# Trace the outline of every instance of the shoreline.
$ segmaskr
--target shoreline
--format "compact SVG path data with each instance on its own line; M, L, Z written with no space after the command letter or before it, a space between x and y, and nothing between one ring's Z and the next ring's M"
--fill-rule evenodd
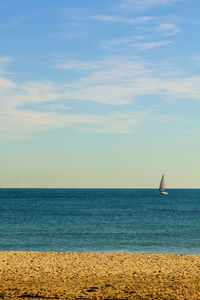
M78 252L49 252L27 251L0 251L0 299L92 299L189 299L200 299L200 255L196 254L165 254L143 253L118 253L114 252L110 253Z

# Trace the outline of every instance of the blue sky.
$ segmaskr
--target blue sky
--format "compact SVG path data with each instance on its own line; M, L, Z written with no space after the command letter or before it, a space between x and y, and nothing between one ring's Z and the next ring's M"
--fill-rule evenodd
M200 142L200 44L199 40L200 26L199 12L200 4L199 0L104 0L100 1L88 0L65 1L41 0L0 0L0 34L1 38L0 53L0 160L1 166L0 187L157 187L162 173L165 172L168 187L199 187L200 177L200 162L199 158Z

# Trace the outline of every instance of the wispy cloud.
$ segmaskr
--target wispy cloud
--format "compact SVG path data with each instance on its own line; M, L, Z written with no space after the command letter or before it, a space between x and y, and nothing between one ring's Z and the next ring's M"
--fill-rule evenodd
M83 14L82 10L75 8L62 8L61 11L63 17L62 22L60 22L57 26L58 31L52 35L52 36L64 39L75 39L84 37L88 35L88 30L87 25L85 28L84 20L85 22L85 17Z
M125 134L129 134L134 132L138 127L141 123L149 117L149 112L147 111L135 111L129 112L131 111L127 112L119 112L111 113L102 117L101 118L101 122L97 123L94 127L88 128L86 128L90 131L97 132L104 132Z
M55 66L57 69L66 70L70 69L76 71L83 71L97 69L99 68L99 63L96 61L92 62L94 63L92 65L91 62L78 61L74 60L68 60L61 63L59 63Z
M152 49L156 47L159 47L171 44L171 41L160 41L158 42L154 42L138 43L133 43L132 46L137 48L141 50L147 50Z
M151 21L155 19L155 17L151 16L143 16L134 18L130 18L119 16L101 15L93 15L95 16L91 16L90 18L95 20L104 22L119 23L137 24L143 24Z
M10 89L14 89L16 87L16 83L11 80L7 79L3 77L0 77L0 90L1 92L5 91L9 91Z
M64 39L73 39L82 38L88 35L88 32L84 26L80 21L81 20L77 20L75 21L71 21L65 22L61 24L58 24L57 27L60 30L56 33L52 34L52 36Z
M162 88L166 90L170 96L171 95L174 98L188 98L193 99L200 100L200 77L198 76L193 77L183 78L177 78L174 80L169 80L165 82L163 82Z
M1 58L0 56L0 67L3 63L4 64L10 61L10 58L6 56L2 56Z
M77 28L77 30L69 30L65 32L59 32L53 35L51 36L53 36L60 39L67 39L71 40L81 38L85 38L83 37L87 36L87 32L80 30L80 32Z
M64 97L67 98L91 101L116 105L121 105L136 101L140 95L156 95L167 94L173 97L193 98L194 99L200 100L200 90L199 77L189 77L181 75L175 70L166 64L159 65L146 63L138 57L130 57L127 59L120 57L108 57L107 59L96 61L78 62L73 62L76 68L76 71L82 70L83 66L89 70L89 73L85 74L78 79L67 83L66 88L67 90ZM62 62L56 67L64 69L66 64L68 70L68 65L65 61L62 66Z
M67 127L72 127L77 130L81 130L118 133L130 133L135 131L142 122L149 121L164 122L168 119L160 113L158 118L152 110L153 103L145 102L145 97L158 96L165 101L167 97L171 102L186 99L184 100L192 99L200 101L200 77L180 77L176 73L165 71L164 65L157 66L146 63L139 58L131 57L125 59L121 57L109 57L103 60L81 62L74 60L70 67L75 67L77 72L83 68L88 70L82 76L76 79L60 84L52 82L27 82L21 83L2 77L0 80L0 89L1 93L0 104L0 138L16 137L22 138L43 130L50 130L54 128ZM95 102L113 107L112 111L102 113L96 112L91 113L86 109L84 113L79 111L72 111L73 104L77 101L88 102ZM146 108L142 110L138 110L135 105L143 101ZM62 71L68 70L69 66L64 61ZM182 121L179 116L175 116L173 120Z
M133 103L138 101L139 97L147 95L158 95L164 98L168 95L171 99L180 98L200 100L200 85L199 83L200 77L182 77L179 73L171 71L168 65L150 65L142 61L138 58L130 58L126 60L118 57L114 57L101 61L87 62L87 67L90 71L89 74L83 76L67 85L66 84L67 91L64 97L71 99L83 100L115 105L125 105L129 103ZM92 68L95 64L95 69Z
M158 5L165 6L174 2L180 1L178 0L141 0L122 0L120 6L120 8L127 9L134 9L135 11L138 10L143 10L148 9L154 6Z
M0 74L9 74L11 73L7 71L7 67L11 60L11 58L6 56L0 56Z
M103 93L103 86L98 86L102 91L102 95L97 96L99 90L95 91L95 85L99 85L102 76L96 72L96 76L94 76L93 81L90 86L88 81L89 77L81 80L80 83L76 82L66 85L56 85L52 82L29 82L19 83L3 78L0 79L1 100L0 101L0 139L17 138L24 138L40 131L49 130L62 127L73 127L82 130L102 132L123 133L129 133L135 130L135 127L141 122L144 117L144 112L131 112L126 113L116 112L100 114L76 113L72 113L69 106L62 104L61 100L79 100L96 101L102 103L107 103L118 104L116 99L116 103L112 103L114 95L112 97L113 87L107 86ZM82 64L93 73L93 62L87 62ZM102 68L102 62L95 62L97 68ZM41 112L39 104L47 103L46 110L44 104ZM74 61L75 66L83 67L80 63L76 65ZM114 69L117 62L112 62ZM111 75L108 69L107 78ZM108 64L104 61L104 67ZM135 66L136 70L139 67ZM34 107L38 108L35 111Z
M101 48L108 49L119 46L126 45L130 45L131 41L132 43L132 38L121 38L123 39L118 39L106 41L102 41L99 43Z
M0 24L0 31L2 31L10 29L19 25L23 23L32 18L33 18L33 15L29 14L30 15L25 15L18 18L16 18L7 22L1 23Z
M109 113L101 115L95 114L70 114L70 112L65 112L60 113L56 112L42 112L27 110L13 110L8 111L4 114L0 112L0 139L16 138L15 139L28 137L33 134L42 131L58 128L72 127L78 130L98 132L116 133L125 134L129 133L134 132L137 127L147 116L149 112L136 111L123 113L119 112Z
M93 20L103 22L109 22L114 23L121 22L134 23L141 24L152 20L156 18L153 16L141 16L133 18L128 17L123 14L120 13L116 14L103 14L95 13L91 14L91 9L90 11L86 9L68 8L64 8L60 11L64 14L65 22L72 24L76 24L80 22L84 22L89 20ZM63 26L61 23L59 26Z
M155 17L151 16L143 16L139 17L132 19L129 20L129 23L134 24L143 24L156 19Z
M177 25L170 23L161 23L159 26L159 30L164 33L165 36L168 36L177 34L181 32L181 30Z
M19 84L15 83L14 91L13 88L9 94L8 92L8 97L11 97L9 101L7 103L13 106L14 107L18 107L21 105L25 104L36 103L51 102L60 98L61 96L61 92L59 88L54 83L50 82L24 82L23 84Z
M120 18L116 16L100 15L93 15L95 16L91 16L91 18L99 21L108 22L113 22L113 23L121 21L121 18Z

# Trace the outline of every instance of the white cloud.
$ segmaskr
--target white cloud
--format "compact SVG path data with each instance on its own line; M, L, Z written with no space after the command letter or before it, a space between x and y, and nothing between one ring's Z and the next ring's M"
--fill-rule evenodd
M56 87L53 83L47 82L26 82L22 84L18 84L17 82L10 81L6 79L0 79L0 90L2 90L2 94L0 100L0 110L5 111L25 105L35 103L50 102L59 99L61 96L59 87Z
M146 75L150 72L143 64L135 59L132 61L120 60L120 58L111 57L103 61L95 62L90 62L91 66L95 65L99 68L91 71L88 75L81 78L71 83L71 86L67 85L67 92L64 96L72 99L92 101L102 103L116 105L122 105L128 103L132 103L136 101L134 97L133 91L138 88L131 85L134 84L134 80L138 77Z
M8 79L1 77L0 78L0 92L7 91L8 91L15 88L16 87L16 83Z
M0 59L0 74L10 74L10 72L6 71L6 68L8 64L11 60L10 57L5 56L1 56Z
M119 112L111 113L103 115L87 114L77 114L49 112L39 112L27 110L11 110L3 114L0 113L0 139L16 138L15 139L28 137L32 134L42 131L49 130L57 128L72 127L82 130L98 132L119 133L129 133L133 132L145 117L149 113L145 112L133 112L123 113Z
M167 5L177 1L180 1L178 0L122 0L120 6L120 8L127 9L129 10L132 9L136 11L137 10L144 10L152 7L158 5Z
M96 65L96 64L95 60L92 65L91 62L84 62L73 60L68 60L61 63L58 63L56 66L57 69L65 70L70 69L76 71L83 71L96 69L100 66Z
M6 56L2 56L1 58L0 56L0 65L6 63L10 61L10 58Z
M167 45L171 43L171 41L162 41L158 42L152 42L138 43L134 43L131 45L141 50L146 50L153 49L153 48Z
M113 58L108 61L101 62L98 70L93 71L88 75L71 84L71 86L66 96L70 98L94 101L110 104L119 105L124 105L131 102L132 103L142 95L163 95L167 94L174 98L178 97L181 98L190 98L200 100L200 77L187 77L183 78L174 76L173 71L170 75L170 70L168 66L164 67L164 65L154 68L151 66L146 65L139 60L128 60L126 61ZM168 71L165 73L165 67Z
M67 39L71 40L80 38L84 38L87 34L87 33L80 30L81 31L77 30L71 30L67 32L60 32L56 34L52 35L55 37L62 39Z
M131 38L124 38L120 39L105 41L101 41L100 43L100 47L104 49L107 49L119 46L130 44L132 40Z
M143 24L156 19L152 16L143 16L135 18L130 18L132 19L125 17L118 16L100 15L95 15L90 17L90 18L96 20L106 22L118 23L118 22L122 23L137 24Z
M165 36L174 35L181 32L181 30L177 25L170 23L162 23L161 25L160 23L159 30L163 32L164 32L164 34Z
M155 20L155 17L151 16L141 16L143 17L138 17L134 19L130 19L129 22L129 23L136 24L142 24L150 21Z
M101 15L94 15L96 16L92 16L91 18L99 21L108 22L115 22L113 23L118 22L120 21L120 18L115 16Z
M135 131L139 125L147 120L151 122L156 119L159 122L168 119L160 113L158 118L152 116L156 114L150 110L154 103L144 100L147 95L149 100L153 96L159 96L160 99L172 101L180 99L190 100L194 99L200 101L200 77L184 77L170 71L164 64L159 66L148 64L135 57L130 57L125 60L121 57L110 57L100 61L88 61L84 62L72 61L78 71L78 66L82 69L83 65L87 66L87 72L82 74L79 78L66 82L66 84L57 84L53 82L28 82L20 83L9 80L5 78L0 78L0 88L1 92L0 105L0 138L4 139L9 137L22 138L39 131L63 127L72 127L79 130L120 133L130 133ZM96 103L104 104L104 113L88 112L86 105L85 113L76 110L72 112L73 104L76 100ZM145 107L142 111L134 110L134 104L141 100ZM109 108L109 112L105 111L106 104ZM174 120L180 121L179 115ZM129 109L125 106L129 103Z
M182 78L177 78L173 80L169 80L165 82L163 82L162 87L170 95L174 98L184 98L200 100L200 77L198 76L194 77Z
M65 85L66 90L62 96L63 99L69 99L90 101L115 105L124 105L137 102L140 96L147 95L169 95L173 98L190 98L200 100L200 77L184 77L172 69L165 63L159 66L148 64L137 57L129 57L129 59L125 59L118 57L110 57L106 59L98 61L89 61L85 62L89 71L87 75L83 73L82 77L71 82ZM82 70L82 64L77 61L76 63L77 71L79 71L78 66L80 66L80 70Z
M23 138L39 131L50 130L54 128L67 127L71 126L82 130L93 131L119 133L129 133L135 130L135 126L139 123L143 113L125 113L123 114L119 112L103 114L82 114L77 112L72 114L70 108L59 101L70 99L79 100L96 101L102 103L118 105L123 104L128 100L121 100L118 93L127 98L125 87L121 87L115 91L116 87L114 81L121 79L122 74L114 77L112 69L120 69L128 75L128 68L122 64L124 63L114 60L109 59L104 61L86 62L82 64L78 62L72 62L77 67L90 70L91 75L80 80L64 85L57 85L52 82L31 82L17 83L4 78L0 78L0 89L2 93L0 104L0 139L17 138ZM142 68L137 62L131 67L137 73L143 72ZM104 86L106 80L108 80L108 84ZM42 104L42 111L40 111L40 104ZM99 72L99 67L103 71ZM111 80L113 82L110 87ZM89 77L92 76L92 81ZM94 64L96 69L94 71Z
M101 118L100 122L97 122L94 127L87 128L87 130L95 132L105 132L114 133L129 134L134 132L140 124L142 122L148 118L149 116L149 112L147 111L132 111L130 112L119 112L111 113L102 117Z

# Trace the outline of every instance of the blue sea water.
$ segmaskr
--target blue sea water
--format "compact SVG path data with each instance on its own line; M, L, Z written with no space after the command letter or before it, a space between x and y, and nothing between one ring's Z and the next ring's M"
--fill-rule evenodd
M0 189L0 250L49 251L108 252L176 253L200 254L200 189L170 189L168 196L159 196L157 190L151 189Z

